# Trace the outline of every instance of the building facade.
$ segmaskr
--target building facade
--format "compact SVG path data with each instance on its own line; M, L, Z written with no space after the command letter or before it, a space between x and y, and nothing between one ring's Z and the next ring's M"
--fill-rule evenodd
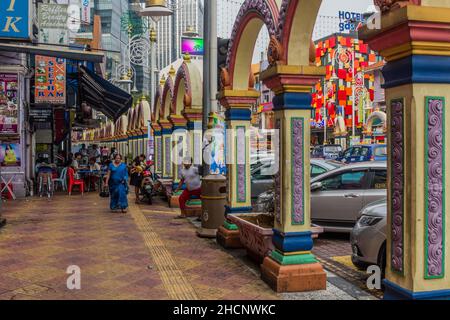
M158 69L160 70L172 63L174 61L182 57L181 42L182 36L188 32L196 33L199 37L203 37L204 6L202 0L172 0L168 2L168 7L173 10L173 15L166 17L162 17L156 24L157 39L156 58L157 62L156 63Z

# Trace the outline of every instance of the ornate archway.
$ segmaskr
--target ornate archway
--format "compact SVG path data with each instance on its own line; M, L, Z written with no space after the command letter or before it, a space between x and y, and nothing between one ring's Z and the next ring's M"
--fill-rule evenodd
M187 156L193 157L196 164L201 164L201 142L202 100L203 91L202 84L202 73L198 62L191 60L189 55L184 55L184 61L178 70L175 78L174 93L172 107L172 112L170 118L174 132L172 136L174 145L173 160L173 170L174 174L173 187L176 188L181 178L182 159Z
M450 273L449 242L444 240L446 231L450 230L450 219L445 219L450 196L443 191L450 179L444 172L449 160L445 156L445 141L450 140L450 133L445 130L445 120L450 114L444 103L450 99L450 48L448 44L450 37L450 3L437 0L375 0L375 4L382 8L381 28L364 27L360 33L363 39L384 57L388 64L383 69L388 107L389 178L388 203L387 276L385 298L450 298ZM280 170L276 178L275 223L273 242L276 249L262 264L262 276L276 291L299 291L325 288L326 278L321 266L310 252L312 245L310 225L309 182L309 132L308 123L311 101L310 91L315 82L324 74L324 69L309 65L310 41L321 0L283 0L280 7L276 36L272 36L269 49L270 68L261 74L261 78L276 95L273 101L276 115L276 127L280 132ZM272 1L245 1L237 20L228 61L228 68L222 72L221 103L227 107L228 127L239 131L238 137L245 133L249 105L254 97L251 93L252 81L248 68L249 56L257 29L268 16L273 16ZM239 186L246 176L246 166L230 166L232 172L229 176L229 204L236 205L233 185ZM233 137L228 149L232 154L245 153L245 142ZM240 188L239 194L245 194L245 188Z
M228 159L234 159L228 166L227 172L228 182L228 190L226 214L245 213L252 211L251 205L250 146L251 107L255 104L260 94L254 87L254 78L251 68L253 53L259 32L265 24L271 37L275 37L277 32L278 18L278 9L277 2L273 0L246 0L240 10L234 25L227 57L227 67L221 70L221 90L219 94L220 103L226 108L226 125L228 133L233 133L226 138ZM239 233L236 226L227 220L223 227L219 229L217 237L219 242L226 247L234 247L239 245Z
M160 81L160 85L157 91L154 99L154 103L152 117L152 123L151 125L153 130L154 136L154 148L155 154L154 158L155 166L154 164L155 169L155 173L162 175L163 160L162 147L162 128L159 123L161 111L162 93L162 89L165 83L165 79L163 77Z
M161 127L162 139L162 162L163 160L162 174L164 179L171 180L173 181L172 158L172 138L173 126L169 119L172 108L172 106L174 87L174 81L175 71L172 67L166 80L162 92L160 118L158 122Z

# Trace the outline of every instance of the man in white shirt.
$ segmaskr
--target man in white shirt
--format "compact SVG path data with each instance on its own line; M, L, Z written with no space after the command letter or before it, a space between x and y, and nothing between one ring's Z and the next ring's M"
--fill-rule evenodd
M182 185L186 184L186 188L180 196L179 199L179 203L182 215L181 214L181 218L185 216L186 202L194 196L200 198L201 194L201 182L199 173L198 168L192 165L192 159L188 157L183 160L183 167L184 167L181 171L182 178L175 193L182 189Z

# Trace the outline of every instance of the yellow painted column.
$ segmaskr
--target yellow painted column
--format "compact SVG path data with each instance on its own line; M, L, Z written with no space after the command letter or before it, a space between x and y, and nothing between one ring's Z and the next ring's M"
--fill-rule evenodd
M385 299L450 299L450 244L448 237L450 226L449 212L450 194L447 190L450 183L450 176L447 171L450 165L447 143L450 139L450 132L446 128L450 113L448 106L450 99L450 46L448 41L450 25L450 3L446 1L424 0L421 7L412 5L390 11L387 7L381 19L381 28L376 30L366 29L362 30L362 37L386 59L387 63L383 70L385 82L388 117L388 186L386 255L379 255L386 260Z
M164 179L168 179L173 180L172 159L172 124L167 120L160 120L159 123L162 129L161 133L162 133L161 139L162 141L162 175Z
M264 82L275 94L273 101L275 113L275 128L278 133L280 142L278 148L275 152L279 157L279 165L278 172L275 177L275 217L273 243L275 248L269 256L265 258L261 267L262 277L276 292L296 292L326 289L326 275L321 265L312 253L313 244L311 228L310 187L310 130L311 104L312 100L311 91L313 87L325 72L323 68L312 66L294 66L276 65L261 74Z
M225 215L252 212L251 197L250 147L251 108L256 102L259 96L259 92L255 90L246 90L242 91L230 90L223 90L220 95L220 103L227 108L225 116L227 133L226 138L227 188L227 204L225 210ZM238 227L226 218L223 226L217 231L217 241L226 248L233 248L241 246L239 238L239 234Z
M179 115L170 115L169 119L172 125L172 146L171 150L172 154L172 163L173 185L174 189L178 188L179 183L182 177L181 175L182 163L188 152L188 140L189 136L187 128L187 120L183 116Z

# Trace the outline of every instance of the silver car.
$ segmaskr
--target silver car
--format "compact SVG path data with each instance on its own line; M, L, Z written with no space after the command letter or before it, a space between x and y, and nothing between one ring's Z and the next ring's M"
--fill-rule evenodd
M387 194L387 166L385 162L368 162L348 165L326 173L311 180L311 216L312 222L324 228L325 232L350 232L354 226L359 216L361 209L370 203L386 198Z
M387 204L386 198L367 205L361 212L361 215L352 231L350 240L352 248L352 261L355 266L362 269L366 269L368 265L378 265L384 272L386 264L386 250Z
M274 176L278 171L278 166L275 162L275 159L265 159L251 165L251 189L252 199L254 200L260 196L263 193L273 188L274 184ZM315 177L340 167L345 165L341 162L331 160L317 159L311 159L311 177Z

